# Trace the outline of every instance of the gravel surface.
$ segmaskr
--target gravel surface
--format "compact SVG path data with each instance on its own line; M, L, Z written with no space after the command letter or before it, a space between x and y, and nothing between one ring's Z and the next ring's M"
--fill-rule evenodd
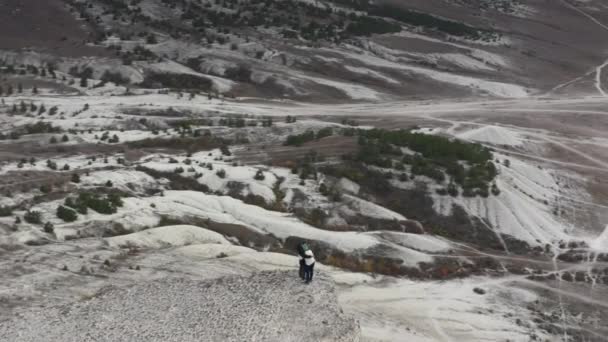
M294 272L258 272L251 276L232 276L209 281L197 281L182 279L169 279L138 284L125 288L108 288L92 299L61 306L33 309L9 321L0 322L0 341L31 342L139 341L180 342L199 341L358 341L360 332L358 322L343 314L337 303L333 282L322 275L310 284L303 284Z

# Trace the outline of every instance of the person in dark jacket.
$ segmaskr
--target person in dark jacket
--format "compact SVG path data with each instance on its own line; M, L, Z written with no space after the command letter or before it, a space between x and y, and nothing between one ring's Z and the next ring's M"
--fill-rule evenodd
M306 243L299 243L297 247L297 251L299 259L299 275L302 280L305 280L305 261L304 259L306 250L308 250L308 247Z
M308 250L305 252L304 259L304 264L305 262L304 271L304 279L307 284L311 282L313 278L315 259L312 250Z
M305 267L306 267L304 258L303 256L299 254L299 275L302 280L305 280Z

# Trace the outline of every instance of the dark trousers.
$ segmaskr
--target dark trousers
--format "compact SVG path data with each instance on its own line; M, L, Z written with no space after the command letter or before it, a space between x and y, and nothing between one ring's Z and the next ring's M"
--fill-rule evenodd
M299 260L299 275L301 279L305 279L305 263L304 259L300 259L302 260Z
M304 279L308 282L312 281L313 277L314 270L314 266L315 264L314 263L310 265L311 266L305 265L304 272Z

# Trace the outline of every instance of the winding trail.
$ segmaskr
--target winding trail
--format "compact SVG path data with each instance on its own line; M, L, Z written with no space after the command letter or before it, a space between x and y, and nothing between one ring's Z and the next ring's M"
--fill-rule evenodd
M563 3L568 7L586 17L593 22L608 31L608 26L604 24L597 19L591 15L585 12L579 8L571 4L567 1L565 0L561 0L562 4Z
M608 94L603 90L601 77L603 68L607 66L608 64L608 60L605 61L605 62L596 68L595 77L595 86L602 96L607 97L608 97Z
M565 0L560 0L564 5L584 16L597 25L608 31L608 26L604 24L597 19L593 16L587 13L581 9L571 4ZM608 93L603 90L602 85L601 77L603 68L608 65L608 59L602 64L595 68L595 86L599 93L604 97L608 97ZM555 90L568 85L581 79L590 74L589 72L583 76L565 83L556 86L553 90Z

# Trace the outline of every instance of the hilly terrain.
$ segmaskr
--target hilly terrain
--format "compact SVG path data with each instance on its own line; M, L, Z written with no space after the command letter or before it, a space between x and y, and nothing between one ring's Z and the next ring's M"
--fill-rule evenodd
M605 68L608 63L608 6L600 1L490 0L365 1L229 0L47 0L7 0L0 5L0 266L0 332L12 341L105 339L131 341L137 333L128 327L165 319L167 328L147 331L146 340L295 340L304 333L308 340L343 340L385 341L605 341L608 279L608 90ZM306 240L317 257L317 280L307 286L297 280L295 246ZM319 330L311 331L293 317L299 303ZM190 316L182 316L182 309L207 306ZM110 315L123 302L122 315Z

